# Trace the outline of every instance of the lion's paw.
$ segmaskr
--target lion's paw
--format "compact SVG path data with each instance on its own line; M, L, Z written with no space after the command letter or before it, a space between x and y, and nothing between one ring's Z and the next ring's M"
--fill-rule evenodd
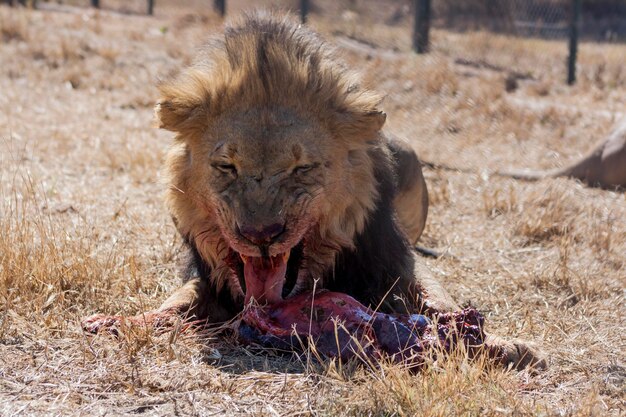
M548 363L545 355L530 343L518 339L508 340L492 335L487 336L486 344L498 361L505 366L511 366L517 370L528 369L539 371L547 369Z
M175 311L167 310L160 310L148 312L134 316L111 316L100 314L96 314L86 318L81 321L81 326L84 331L92 334L96 334L106 332L118 336L120 332L123 328L142 328L155 331L158 333L174 328L179 324L182 323L180 330L184 331L196 322L181 322L181 317Z
M97 334L105 331L115 335L117 335L119 330L120 324L123 318L119 316L111 316L100 314L96 314L85 318L81 322L81 326L83 330L88 333Z

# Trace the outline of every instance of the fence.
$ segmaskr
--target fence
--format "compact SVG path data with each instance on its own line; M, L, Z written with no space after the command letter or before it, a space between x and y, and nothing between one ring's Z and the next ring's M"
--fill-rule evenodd
M475 27L484 28L499 32L507 32L518 35L534 36L538 35L542 37L553 36L567 28L569 43L569 53L567 63L567 83L571 85L576 81L576 61L582 4L582 0L569 0L569 4L556 5L552 2L520 1L506 1L489 0L485 1L472 1L449 3L447 10L441 12L446 22L444 26L453 27L458 24L453 20L462 15L462 25L474 24ZM431 24L431 0L414 0L414 20L413 49L418 53L425 53L428 49L428 34ZM567 18L567 26L563 23Z
M605 0L468 0L461 2L443 1L435 1L434 11L425 13L433 16L433 22L424 24L424 30L431 26L460 30L480 29L522 37L536 37L544 39L568 39L567 84L574 84L576 77L576 60L579 37L595 40L626 40L626 2ZM414 0L415 22L419 21L420 11L431 4L431 0ZM421 49L417 45L414 49L419 53Z
M431 46L430 35L431 27L462 32L480 30L521 37L534 37L567 41L569 52L565 67L567 84L573 84L576 79L576 62L579 37L596 40L615 41L626 41L626 1L620 0L416 0L386 0L376 1L340 0L332 2L321 0L292 0L282 2L284 6L298 10L302 23L306 23L311 11L321 15L332 14L342 8L347 9L354 8L359 5L372 9L384 9L393 10L389 20L393 23L410 19L412 24L407 24L407 37L410 37L413 50L418 53L427 53ZM212 8L221 16L225 16L227 12L227 0L213 0ZM36 7L36 0L3 0L12 5L16 3ZM155 7L155 0L147 0L146 12L151 15ZM100 0L89 0L92 7L100 8ZM197 0L199 4L210 2L206 0ZM262 2L255 2L255 5L263 6Z

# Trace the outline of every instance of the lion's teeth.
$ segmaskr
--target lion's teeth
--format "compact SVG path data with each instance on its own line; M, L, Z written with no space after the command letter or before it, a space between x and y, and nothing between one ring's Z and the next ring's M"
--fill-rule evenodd
M277 255L273 257L269 257L269 262L272 268L274 267L274 262L279 259L279 255L282 259L282 261L286 263L289 259L290 253L288 250L287 252ZM244 264L248 263L249 257L240 253L238 254Z

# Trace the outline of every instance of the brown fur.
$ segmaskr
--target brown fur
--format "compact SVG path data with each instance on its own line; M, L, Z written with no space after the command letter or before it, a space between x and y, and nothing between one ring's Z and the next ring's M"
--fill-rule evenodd
M394 202L399 221L406 233L410 243L416 245L425 227L428 211L429 199L426 184L422 171L420 162L414 150L405 142L395 138L389 140L391 150L395 160L397 161L398 185L397 193Z
M329 149L329 155L338 159L349 153L351 167L338 161L329 168L331 176L349 175L345 182L336 182L326 194L330 197L316 202L321 211L315 240L326 242L310 265L312 276L322 272L313 270L319 265L323 267L333 262L337 248L349 245L355 234L362 230L368 210L373 207L376 196L370 158L367 154L368 142L377 138L386 116L377 108L380 99L376 94L360 88L355 77L334 61L329 49L320 47L320 41L313 33L300 31L290 24L286 25L283 18L263 21L269 26L259 38L258 27L261 21L252 18L238 28L230 28L231 36L224 41L214 40L201 54L196 64L176 78L160 85L162 97L157 106L156 111L160 126L176 132L178 142L168 156L165 169L170 188L167 198L168 204L182 234L193 238L203 256L218 273L214 276L220 287L228 283L236 292L237 281L227 279L230 274L223 261L223 254L227 245L218 224L214 223L212 201L202 201L209 190L198 190L198 178L206 177L205 166L188 163L194 148L209 153L209 144L214 146L220 137L206 133L208 126L226 136L239 135L245 120L233 120L243 113L250 119L272 118L276 112L281 112L279 124L286 126L309 124L283 143L287 149L302 143L301 136L311 130L317 135L334 141L336 149ZM262 143L246 142L252 148L249 154L261 154ZM252 135L257 125L245 126ZM264 54L263 59L258 59L260 47Z
M577 179L589 185L608 189L617 188L626 188L626 121L624 119L610 135L594 147L592 151L580 160L566 167L549 171L517 170L503 171L498 174L515 178L533 181L545 178L568 177Z
M386 117L379 109L379 96L359 85L357 78L340 64L329 47L318 36L281 16L252 15L226 30L224 38L212 41L191 68L160 86L162 97L155 110L161 127L176 132L176 141L166 160L167 202L179 231L189 245L195 269L184 286L165 302L159 311L174 311L215 322L227 320L243 309L242 273L247 257L266 259L290 252L290 260L297 256L295 283L286 296L317 287L346 292L365 303L389 312L420 311L427 314L460 309L413 252L409 239L416 242L424 227L428 204L426 187L416 155L406 144L386 138L380 130ZM493 339L490 343L503 360L521 366L546 364L524 344ZM268 243L253 243L243 230L252 230L251 236L281 224L285 229Z

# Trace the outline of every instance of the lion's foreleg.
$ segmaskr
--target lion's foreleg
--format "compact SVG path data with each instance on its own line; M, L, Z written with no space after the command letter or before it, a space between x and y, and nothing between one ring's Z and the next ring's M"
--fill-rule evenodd
M443 287L428 268L422 264L423 260L420 259L414 254L414 271L415 281L416 279L418 309L423 313L427 315L457 311L461 309L459 306Z
M126 325L135 326L142 326L156 330L163 330L174 327L178 323L182 323L186 326L209 319L208 308L212 304L208 298L207 284L198 278L188 281L163 302L159 308L132 316L112 316L97 314L84 319L81 323L83 330L92 333L98 333L105 330L116 335L122 326Z
M507 339L485 332L486 337L484 346L486 353L504 366L512 365L515 369L531 368L544 370L547 366L547 362L543 354L530 344L522 340L514 339ZM418 306L423 314L429 315L462 310L458 305L428 269L420 263L420 259L415 259L415 275L419 289Z
M207 318L207 309L208 301L206 299L209 293L205 282L199 278L195 278L188 281L163 302L159 308L154 311L159 311L163 312L167 311L174 312L184 318L194 318L203 319Z

